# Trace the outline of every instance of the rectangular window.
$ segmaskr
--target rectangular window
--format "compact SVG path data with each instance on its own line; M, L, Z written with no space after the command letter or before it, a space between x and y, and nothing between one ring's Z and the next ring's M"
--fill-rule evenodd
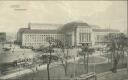
M81 33L79 34L80 38L80 40L79 38L80 42L90 42L91 40L91 33Z

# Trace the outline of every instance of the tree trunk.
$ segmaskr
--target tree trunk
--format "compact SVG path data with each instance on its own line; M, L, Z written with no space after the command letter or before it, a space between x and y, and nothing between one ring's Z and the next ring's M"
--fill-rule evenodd
M63 68L65 69L65 76L67 76L67 67Z
M50 52L50 56L48 60L47 67L47 68L48 80L50 80L50 72L49 68L51 61L51 50Z
M128 51L126 51L127 55L126 53L126 63L127 73L128 75Z
M85 74L86 72L86 66L85 55L84 56L84 64Z
M114 57L112 53L110 53L111 55L111 66L113 69L113 61L114 63L113 58L114 60L113 56Z
M115 72L116 74L117 70L117 63L115 63L114 73Z
M88 68L89 58L89 54L87 54L87 74L88 72Z
M67 76L67 70L68 62L66 60L64 67L65 72L65 76Z
M122 66L124 63L124 49L122 52Z
M50 75L49 66L49 62L47 65L47 68L48 80L50 80Z
M128 52L127 54L127 75L128 73Z
M115 73L117 72L117 65L118 63L116 59L115 58L113 65L113 67L112 72Z

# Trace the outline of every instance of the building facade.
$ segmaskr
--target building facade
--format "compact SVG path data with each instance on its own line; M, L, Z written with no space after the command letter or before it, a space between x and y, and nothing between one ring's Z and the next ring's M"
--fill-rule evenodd
M94 38L94 42L96 42L93 44L98 45L102 45L103 43L103 45L107 43L108 41L108 39L107 41L105 37L109 34L115 34L119 33L119 31L118 30L110 29L93 29ZM117 35L115 35L115 36L116 36Z
M64 32L62 33L66 35L64 36L68 36L66 39L66 40L69 39L68 41L70 41L72 46L79 46L84 43L90 43L91 45L92 41L93 36L92 38L93 35L92 34L92 29L87 23L79 22L70 22L72 23L68 23L63 26L61 30L62 31Z
M38 47L48 45L47 37L48 38L56 39L60 40L64 40L64 33L63 35L60 31L56 30L51 30L43 29L31 28L30 24L28 28L21 28L17 33L17 42L23 47L31 47L40 48ZM45 24L45 26L42 24L42 27L45 27L47 25ZM46 24L48 25L50 24Z
M100 43L100 44L105 42L105 38L104 40L105 35L106 35L110 33L117 33L120 31L111 29L106 29L96 28L84 22L71 22L63 25L61 25L61 28L57 29L45 30L47 29L40 29L32 28L30 24L28 28L22 28L18 31L17 36L17 42L20 43L21 46L34 47L38 47L44 45L48 45L47 39L48 37L52 37L52 39L58 39L62 41L67 41L69 45L74 46L81 46L79 45L87 43L91 45L96 45ZM41 27L45 27L47 25L42 25L44 24L40 25ZM52 27L54 25L51 25L47 24Z
M6 33L4 32L0 32L0 42L5 42L6 40Z
M44 45L48 45L48 43L47 38L58 39L63 40L64 39L64 35L59 33L54 32L53 30L49 31L48 30L45 34L44 31L41 31L41 33L38 29L36 34L34 30L34 32L30 30L29 34L28 32L24 32L22 35L22 46L27 46L38 47Z

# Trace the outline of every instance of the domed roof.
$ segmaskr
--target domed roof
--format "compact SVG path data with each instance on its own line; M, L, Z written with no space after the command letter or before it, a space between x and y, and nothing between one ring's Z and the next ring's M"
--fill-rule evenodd
M63 31L67 30L65 31L70 30L72 30L77 27L83 26L86 27L90 27L87 23L79 21L80 22L76 21L78 22L75 21L73 22L71 22L64 25L63 26L61 30Z

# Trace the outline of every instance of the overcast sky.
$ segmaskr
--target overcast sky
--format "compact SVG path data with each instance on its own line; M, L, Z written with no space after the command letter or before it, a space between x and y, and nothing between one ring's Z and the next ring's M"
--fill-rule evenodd
M116 29L120 29L122 31L126 31L127 23L127 2L125 1L0 1L0 32L4 32L2 31L9 32L17 32L18 29L22 27L27 27L27 23L31 22L32 23L55 23L64 24L71 21L83 21L93 25L98 25L103 28L107 28L108 27Z

